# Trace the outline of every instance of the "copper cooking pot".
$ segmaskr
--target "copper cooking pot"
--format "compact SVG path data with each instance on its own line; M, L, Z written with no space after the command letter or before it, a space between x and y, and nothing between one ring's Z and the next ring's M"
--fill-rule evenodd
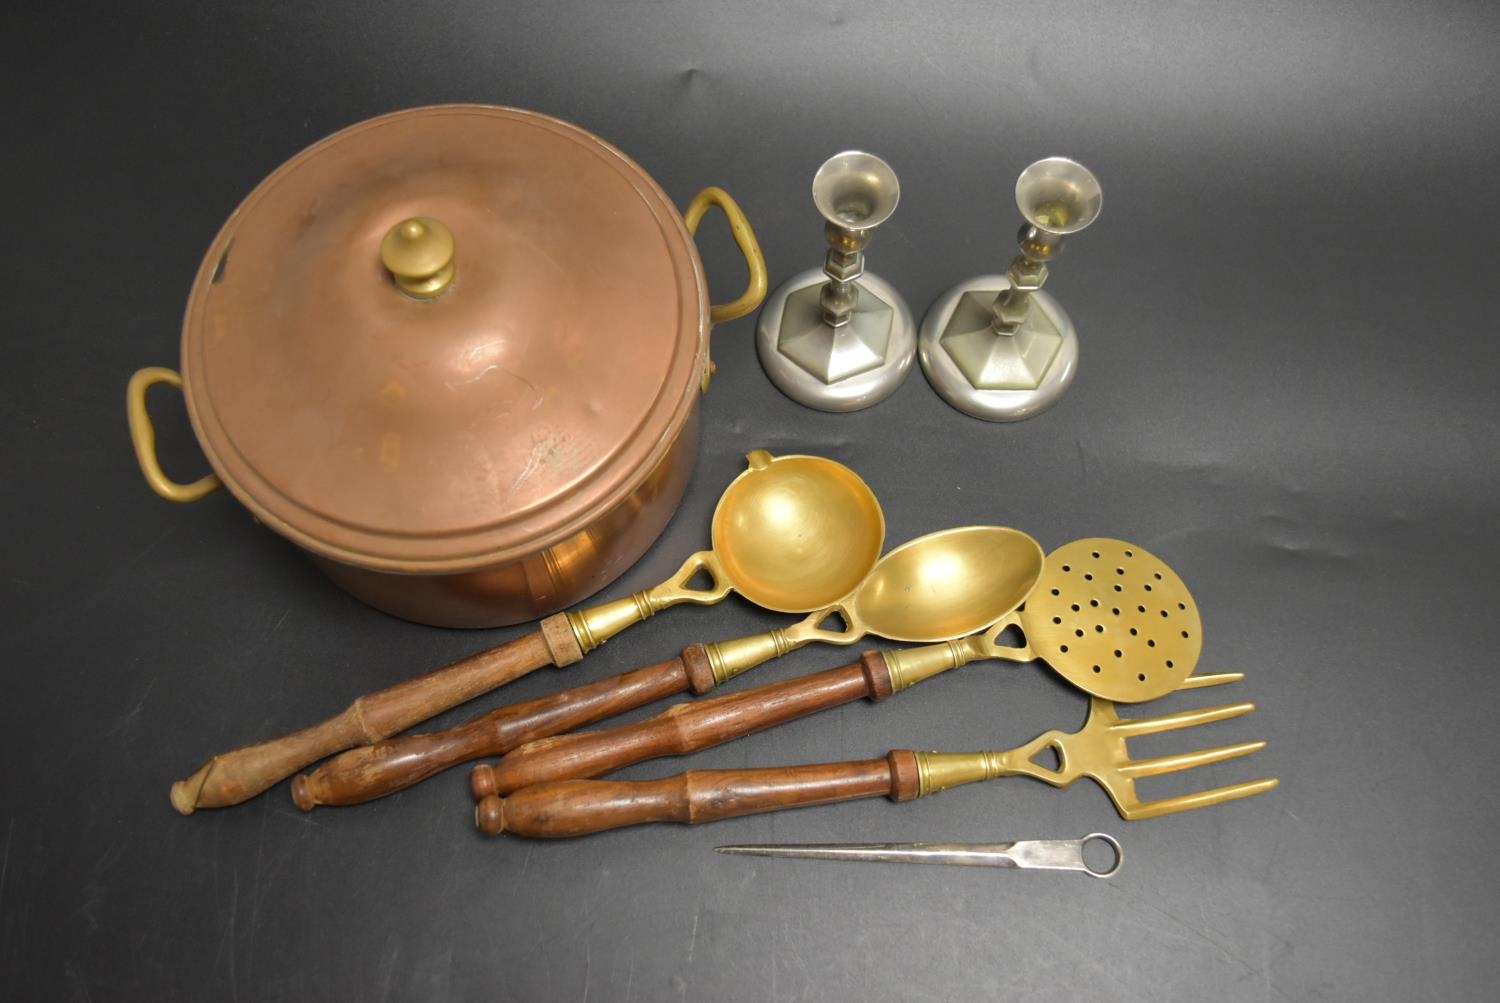
M182 371L144 368L131 379L126 404L137 456L150 487L169 501L193 501L222 483L261 521L305 549L332 579L364 601L403 618L444 626L492 626L528 620L570 606L614 580L655 541L680 501L697 452L698 398L710 375L708 328L754 311L765 294L765 266L755 236L736 203L719 188L704 189L680 217L659 186L622 152L578 127L530 111L457 104L398 112L354 125L301 152L261 183L231 216L205 255L189 297L182 336ZM194 431L215 473L191 485L175 484L160 470L144 399L148 388L162 382L182 387ZM701 262L691 236L712 204L722 208L751 274L744 296L710 309Z

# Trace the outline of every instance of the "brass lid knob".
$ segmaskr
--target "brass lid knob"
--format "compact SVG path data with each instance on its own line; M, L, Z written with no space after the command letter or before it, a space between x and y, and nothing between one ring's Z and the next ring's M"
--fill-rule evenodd
M382 263L391 273L398 288L409 296L419 299L434 299L447 290L454 277L454 239L450 230L440 221L427 217L411 217L391 228L383 239L380 250Z

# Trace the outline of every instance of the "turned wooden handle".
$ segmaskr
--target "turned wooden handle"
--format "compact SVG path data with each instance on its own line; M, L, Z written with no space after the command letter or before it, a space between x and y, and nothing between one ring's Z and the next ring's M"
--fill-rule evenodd
M568 837L654 821L693 824L756 813L884 795L898 801L916 797L918 781L915 753L900 749L875 760L761 769L693 771L658 780L630 782L624 781L571 780L523 788L507 798L486 796L476 808L476 824L486 834L510 833L536 837Z
M548 664L568 665L582 657L563 614L543 620L542 630L465 659L438 670L359 698L339 715L289 735L215 756L192 776L173 785L170 799L178 811L188 815L198 808L240 804L314 761L355 746L376 742Z
M347 805L360 803L400 790L447 768L481 756L500 755L530 741L588 724L688 689L713 675L704 648L694 645L673 659L592 683L499 708L461 726L437 732L399 737L346 751L292 782L293 800L305 811L317 805Z
M684 755L864 697L879 701L892 693L891 679L882 654L873 651L865 653L858 662L814 674L699 701L678 704L647 720L608 729L553 737L527 743L505 756L486 773L471 775L471 788L477 799L493 794L503 795L537 783L597 777L641 761L669 755Z

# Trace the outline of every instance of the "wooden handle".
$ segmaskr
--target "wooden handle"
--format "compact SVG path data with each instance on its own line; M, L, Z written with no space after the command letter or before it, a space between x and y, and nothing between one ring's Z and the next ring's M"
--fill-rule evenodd
M351 749L292 782L293 800L305 811L317 805L347 805L360 803L400 790L449 767L481 756L501 755L527 742L578 727L689 689L694 678L712 674L704 648L692 646L678 657L644 668L532 700L501 707L463 725L443 731L402 737Z
M704 700L678 704L647 720L604 730L559 736L527 743L506 756L485 774L470 777L475 797L506 794L537 783L597 777L638 762L669 755L684 755L864 697L879 701L892 693L891 679L880 652L865 652L860 661L830 670Z
M885 795L899 801L916 797L918 779L915 753L900 749L875 760L761 769L693 771L658 780L631 782L620 781L572 780L526 787L505 798L486 796L476 808L476 823L483 832L493 835L503 832L546 838L574 836L653 821L691 824L782 809Z
M391 687L359 697L341 714L298 732L215 756L192 776L172 786L171 803L181 814L191 814L195 809L240 804L316 760L355 746L376 742L548 664L568 665L582 657L564 614L542 622L542 630Z

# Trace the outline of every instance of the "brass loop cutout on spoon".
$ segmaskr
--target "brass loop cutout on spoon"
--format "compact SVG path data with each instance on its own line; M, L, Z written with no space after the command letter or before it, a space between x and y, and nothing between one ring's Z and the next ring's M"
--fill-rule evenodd
M582 651L586 653L596 648L624 628L648 618L663 609L683 603L711 605L723 600L733 589L716 554L712 551L703 551L691 555L670 579L649 590L643 590L623 599L585 610L568 612L567 616ZM687 584L698 572L707 572L713 579L709 589L691 589Z

